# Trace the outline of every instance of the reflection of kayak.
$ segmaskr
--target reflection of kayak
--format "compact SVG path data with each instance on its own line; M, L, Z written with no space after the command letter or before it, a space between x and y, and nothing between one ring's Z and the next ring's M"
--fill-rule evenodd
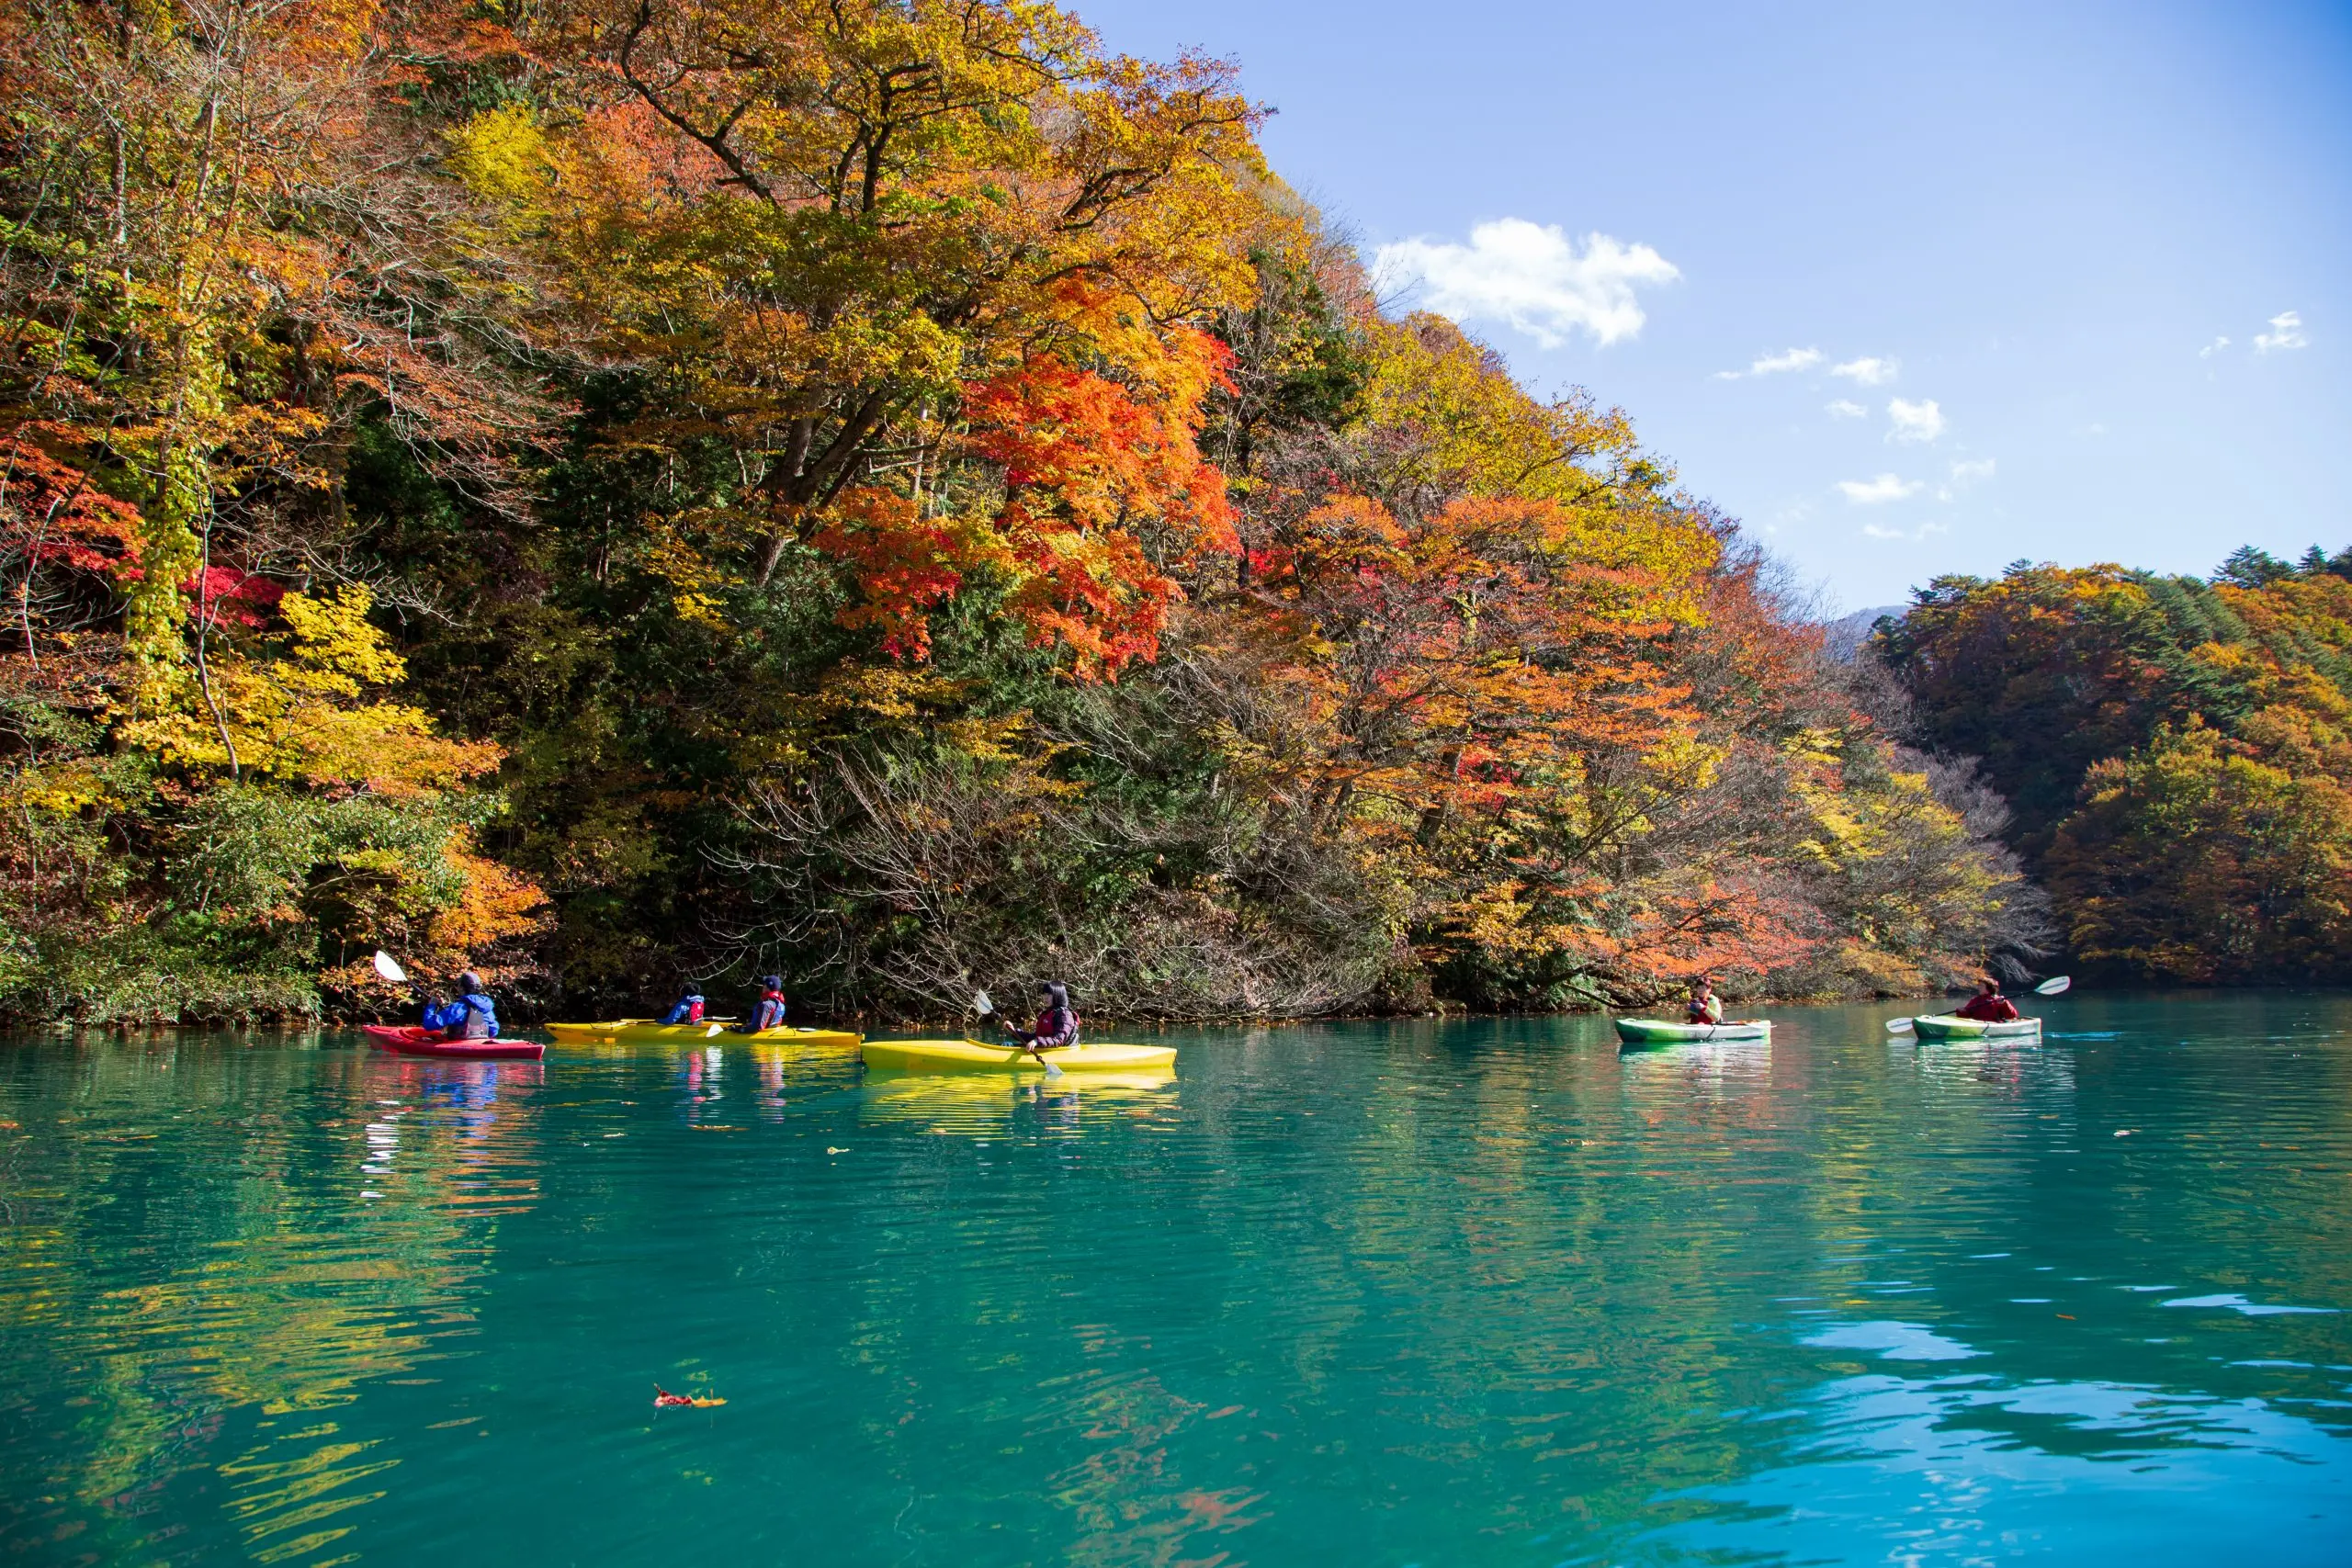
M754 1042L855 1047L861 1037L854 1032L788 1026L751 1032L737 1030L730 1020L707 1019L700 1023L666 1025L650 1019L628 1019L593 1022L552 1023L545 1027L562 1044L628 1044L729 1043Z
M1038 1104L1036 1094L1046 1082L1037 1076L987 1072L905 1071L884 1068L866 1073L859 1118L865 1122L914 1122L936 1134L994 1137L1007 1131L1018 1108ZM1108 1113L1173 1103L1177 1079L1172 1070L1163 1067L1125 1071L1095 1071L1068 1074L1046 1092L1046 1104L1078 1104L1091 1112Z
M405 1055L470 1059L541 1059L546 1046L538 1043L515 1040L446 1040L417 1026L365 1025L360 1030L377 1048Z
M1044 1071L1044 1063L1017 1047L987 1044L967 1040L925 1040L914 1041L865 1042L861 1052L868 1066L925 1071ZM1176 1049L1113 1043L1083 1043L1078 1045L1045 1052L1045 1060L1067 1071L1125 1072L1173 1066Z
M1614 1025L1623 1044L1634 1045L1742 1041L1769 1041L1772 1026L1769 1021L1728 1021L1720 1024L1692 1024L1654 1020L1617 1019Z
M1942 1040L1990 1039L2039 1037L2042 1021L2038 1018L2002 1022L1990 1022L1952 1015L1921 1015L1911 1020L1916 1034L1922 1039Z

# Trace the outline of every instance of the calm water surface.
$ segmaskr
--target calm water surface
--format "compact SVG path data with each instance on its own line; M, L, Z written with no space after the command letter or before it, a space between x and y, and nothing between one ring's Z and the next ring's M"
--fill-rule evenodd
M1188 1034L1175 1077L1039 1089L991 1078L881 1077L840 1053L552 1051L546 1065L437 1065L376 1056L346 1036L31 1037L0 1044L0 1560L44 1562L715 1562L1216 1564L1834 1563L2352 1562L2352 1001L2337 996L2073 997L2042 1007L2054 1030L2038 1049L1890 1042L1880 1008L1788 1011L1773 1044L1620 1054L1599 1019ZM655 1411L655 1382L727 1404Z

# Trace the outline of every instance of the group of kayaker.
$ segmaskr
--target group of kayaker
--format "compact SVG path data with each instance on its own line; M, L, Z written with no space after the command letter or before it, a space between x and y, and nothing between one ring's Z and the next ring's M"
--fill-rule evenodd
M495 1039L500 1030L493 1001L487 994L481 976L469 969L458 977L459 995L454 1002L435 998L424 1005L421 1023L424 1030L447 1041ZM1080 1043L1080 1019L1070 1006L1067 986L1058 980L1041 983L1044 1008L1030 1031L1007 1029L1008 1039L1032 1056L1041 1060L1044 1052L1072 1047ZM780 975L762 976L762 990L743 1033L756 1033L785 1025L788 1006ZM702 1023L707 998L690 982L660 1021L665 1026Z
M2003 995L1999 982L1989 975L1979 978L1977 993L1955 1011L1958 1017L1987 1022L2009 1022L2021 1018L2014 1003ZM1717 1025L1724 1021L1722 1002L1713 990L1711 977L1702 975L1693 981L1686 1009L1686 1022L1694 1025Z
M771 975L761 977L762 992L754 1005L750 1021L741 1032L753 1033L785 1025L787 1012L787 1003L780 976ZM660 1021L665 1026L702 1023L705 1016L706 998L690 982Z

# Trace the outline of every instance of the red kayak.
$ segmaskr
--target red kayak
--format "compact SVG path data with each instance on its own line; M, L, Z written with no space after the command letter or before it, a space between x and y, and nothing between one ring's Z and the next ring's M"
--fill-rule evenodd
M365 1025L360 1030L378 1048L405 1055L470 1059L541 1059L545 1049L542 1043L510 1040L447 1040L418 1026Z

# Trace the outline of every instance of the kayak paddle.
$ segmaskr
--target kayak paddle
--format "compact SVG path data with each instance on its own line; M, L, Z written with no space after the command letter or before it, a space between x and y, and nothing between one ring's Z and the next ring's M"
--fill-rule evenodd
M373 966L379 976L390 983L397 985L406 983L407 977L401 965L387 953L379 949L374 954Z
M2064 993L2071 987L2071 976L2053 976L2033 987L2035 995L2053 996ZM1912 1018L1905 1017L1889 1021L1884 1027L1890 1034L1909 1034L1914 1032Z

